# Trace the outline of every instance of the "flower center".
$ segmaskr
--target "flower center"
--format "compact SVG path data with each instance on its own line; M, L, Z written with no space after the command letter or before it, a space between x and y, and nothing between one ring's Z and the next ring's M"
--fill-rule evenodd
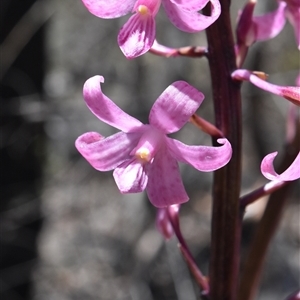
M161 145L164 141L164 134L163 134L159 131L155 129L150 126L148 130L143 133L139 141L137 146L131 151L130 155L132 155L136 157L141 163L150 163L159 149L160 149Z
M137 10L141 15L145 15L148 14L149 10L145 5L139 5Z
M139 159L140 159L145 162L149 162L151 159L152 158L151 155L150 151L146 148L145 148L141 147L143 148L138 149L135 154L135 156Z
M159 9L161 2L161 0L137 0L135 4L133 9L133 13L134 11L142 15L147 15L149 14L155 16L157 13Z

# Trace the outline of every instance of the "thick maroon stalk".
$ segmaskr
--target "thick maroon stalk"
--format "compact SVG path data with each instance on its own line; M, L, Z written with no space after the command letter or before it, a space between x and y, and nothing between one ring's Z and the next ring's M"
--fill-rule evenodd
M236 68L236 62L229 9L230 5L230 0L221 0L222 12L218 20L206 30L208 43L208 56L211 73L211 77L213 93L216 125L230 141L233 149L233 155L229 164L220 170L216 171L214 176L213 193L212 231L211 238L210 281L210 300L237 300L237 294L238 275L239 265L239 254L241 226L241 218L239 208L239 201L241 170L241 106L240 85L231 79L231 74ZM205 12L210 12L208 7Z

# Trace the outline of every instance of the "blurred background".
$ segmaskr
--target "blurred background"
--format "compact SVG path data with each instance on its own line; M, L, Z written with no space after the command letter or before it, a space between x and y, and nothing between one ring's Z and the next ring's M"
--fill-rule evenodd
M114 20L101 20L88 13L80 0L1 0L1 58L0 74L1 86L1 183L0 300L66 300L70 299L133 300L199 300L199 291L179 253L175 239L165 242L155 227L155 208L151 206L145 194L120 195L110 172L101 173L94 170L79 154L74 146L75 139L84 132L96 131L107 137L116 131L97 119L87 108L82 97L82 87L86 79L97 74L105 76L103 91L124 110L144 122L154 101L168 85L177 80L186 80L204 93L206 98L199 110L199 115L213 122L209 72L206 59L178 58L163 58L148 54L131 61L126 60L117 45L117 33L129 16ZM285 138L285 120L288 104L277 97L244 83L243 88L243 170L242 195L267 182L259 172L260 161L268 153L283 149ZM299 287L299 185L292 192L279 229L270 246L257 300L281 300ZM208 273L210 235L211 191L212 174L200 173L183 164L181 170L190 201L181 207L181 222L182 230L202 272ZM257 43L251 49L245 65L248 69L262 70L269 74L271 82L281 85L294 85L299 68L299 56L292 28L288 23L279 36L268 42ZM161 9L157 17L157 37L159 42L174 47L193 45L206 46L205 33L185 34L172 26ZM242 246L243 258L267 199L263 199L248 209L245 218ZM174 136L187 144L211 145L210 137L188 124ZM234 26L238 10L244 5L244 1L232 1L232 22ZM263 1L257 5L257 14L274 8L272 1Z

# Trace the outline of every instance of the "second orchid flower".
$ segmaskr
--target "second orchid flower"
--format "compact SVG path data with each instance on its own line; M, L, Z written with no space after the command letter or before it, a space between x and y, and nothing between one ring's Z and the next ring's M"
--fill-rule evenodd
M217 170L228 163L232 154L232 148L227 138L217 139L221 147L203 146L189 146L167 136L167 134L176 132L184 126L196 111L204 99L204 95L186 82L178 81L169 86L159 97L151 109L149 117L149 124L143 124L123 111L106 96L102 92L100 84L104 82L104 78L100 75L91 78L85 83L83 93L88 108L102 121L122 131L106 138L95 132L85 133L76 140L76 146L78 150L94 168L100 171L114 170L113 175L116 183L121 193L135 193L146 190L149 198L153 205L159 208L167 207L171 205L184 203L189 199L182 182L177 161L189 164L200 171L207 172Z

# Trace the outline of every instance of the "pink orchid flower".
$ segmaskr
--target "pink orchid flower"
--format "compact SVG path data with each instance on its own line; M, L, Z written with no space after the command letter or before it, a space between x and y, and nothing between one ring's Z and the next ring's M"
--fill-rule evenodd
M276 36L280 33L284 26L287 19L294 28L296 42L299 50L300 48L300 0L285 0L283 1L278 1L278 5L277 9L264 15L258 16L253 17L253 28L255 35L255 40L262 41L270 39Z
M117 18L125 15L129 13L134 13L121 29L118 36L118 43L122 51L127 58L134 58L147 52L151 47L154 42L156 30L155 21L155 17L159 10L161 4L163 5L167 15L171 22L179 29L186 32L197 32L203 30L212 24L219 16L221 12L221 8L219 0L133 0L81 0L88 10L97 17L106 19ZM198 11L204 8L209 1L212 5L212 9L211 16L202 15Z
M283 173L279 174L278 175L274 169L273 163L275 158L277 154L277 152L276 152L268 154L262 161L261 166L261 171L264 176L268 179L270 180L285 181L292 181L300 178L300 151L297 156L293 162Z
M169 86L159 97L152 107L149 117L149 124L144 124L124 112L102 93L100 83L104 83L104 79L101 75L90 78L85 84L83 91L84 98L89 109L102 121L122 131L106 138L94 132L85 133L76 140L76 148L94 168L100 171L114 170L113 175L116 183L121 193L137 193L146 189L149 199L155 207L161 208L186 202L188 198L182 182L177 161L189 164L198 170L205 172L213 171L222 167L227 164L231 157L232 151L229 141L224 138L217 140L222 146L218 147L206 146L189 146L167 136L167 134L176 132L184 126L202 103L204 95L193 87L183 81L178 81Z

